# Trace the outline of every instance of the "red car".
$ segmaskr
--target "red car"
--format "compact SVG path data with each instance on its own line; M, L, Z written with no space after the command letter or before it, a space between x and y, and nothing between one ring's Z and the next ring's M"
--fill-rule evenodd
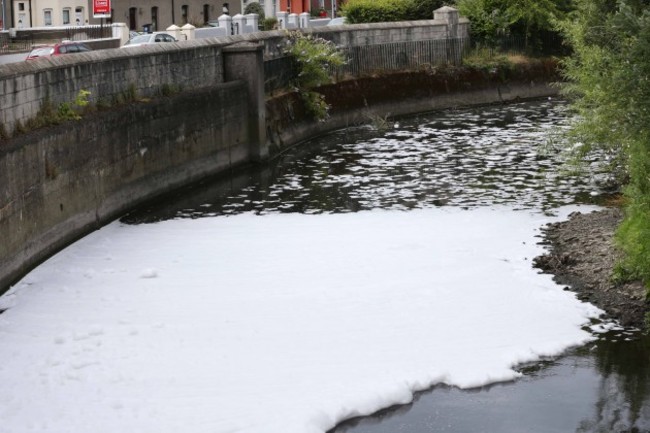
M71 53L76 53L89 51L92 49L83 43L77 42L64 42L51 45L44 45L33 48L25 60L32 60L40 58L54 56Z

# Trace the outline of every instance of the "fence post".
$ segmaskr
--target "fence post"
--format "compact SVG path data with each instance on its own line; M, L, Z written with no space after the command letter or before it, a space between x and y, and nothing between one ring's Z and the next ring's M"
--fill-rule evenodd
M263 161L268 159L269 153L266 132L265 103L265 91L264 87L265 79L263 54L264 46L256 44L247 43L230 46L223 48L224 64L224 75L225 81L241 80L247 84L248 122L249 155L252 161Z
M446 6L434 11L434 20L441 20L446 22L447 32L447 37L445 41L447 62L456 65L460 64L461 60L461 51L458 47L458 31L459 13L457 9Z
M288 19L288 12L284 11L277 13L277 18L280 30L281 29L287 29Z
M111 25L112 29L112 37L120 39L120 46L124 45L129 39L129 29L125 23L114 23Z
M240 35L244 33L245 31L246 20L244 16L240 14L237 14L232 17L233 29L233 35Z
M302 28L309 28L310 26L310 14L306 12L304 12L299 15L299 23L300 23L299 27Z
M288 15L288 28L299 28L298 15L294 13L292 13Z
M218 18L219 26L219 28L223 28L226 29L226 33L228 36L232 35L233 31L232 24L232 19L229 15L223 14Z
M245 15L247 25L251 26L253 30L251 31L255 32L259 31L259 15L257 14L249 14Z
M170 34L172 36L177 40L183 40L181 36L182 35L181 30L181 28L173 24L172 25L167 28L166 27L166 32Z
M458 31L459 13L457 9L451 7L445 6L434 11L434 20L441 20L447 22L447 38L454 38L458 37Z
M181 33L185 38L185 40L191 40L195 39L195 33L196 27L188 23L181 27Z

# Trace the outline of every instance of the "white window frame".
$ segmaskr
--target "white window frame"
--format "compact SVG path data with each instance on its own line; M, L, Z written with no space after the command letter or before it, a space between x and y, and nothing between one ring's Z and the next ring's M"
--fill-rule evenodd
M43 10L43 18L44 26L52 26L53 24L53 10L50 8L48 8ZM49 21L48 19L49 16Z
M63 25L69 25L71 24L71 20L72 12L71 8L67 7L62 9L62 21ZM67 21L66 18L66 11L67 13Z

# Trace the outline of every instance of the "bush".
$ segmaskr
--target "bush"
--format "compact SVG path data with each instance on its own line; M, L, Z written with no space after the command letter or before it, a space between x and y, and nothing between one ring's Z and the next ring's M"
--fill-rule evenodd
M250 2L244 9L244 15L249 14L258 14L260 23L261 22L263 22L265 18L265 14L264 9L258 2Z
M294 84L299 91L307 109L316 119L323 120L327 117L329 108L322 95L312 90L331 81L330 68L342 65L345 60L342 54L332 42L296 31L289 33L289 44L285 52L292 56L298 65L299 71Z
M277 18L273 17L269 17L261 21L262 23L263 30L266 31L275 30L277 27L278 22Z
M342 12L349 23L364 23L387 22L430 19L433 19L433 12L443 5L443 0L348 0L342 7Z

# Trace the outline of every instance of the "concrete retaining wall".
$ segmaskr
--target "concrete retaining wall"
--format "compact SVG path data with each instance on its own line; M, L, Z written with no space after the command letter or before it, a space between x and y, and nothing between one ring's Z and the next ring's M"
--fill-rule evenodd
M189 90L224 82L222 47L243 43L263 45L265 58L282 57L286 35L285 31L274 31L216 38L208 38L124 49L108 49L0 66L0 125L11 135L19 122L21 126L37 116L45 100L49 100L55 106L61 103L74 101L80 89L90 91L90 102L111 102L126 93L134 93L142 97L158 96L165 86L178 87ZM446 38L467 35L467 20L461 19L461 23L454 28L454 35L450 35L451 28L443 19L421 21L351 25L343 27L307 29L303 30L330 40L342 47Z
M60 125L15 138L8 146L0 146L0 240L0 293L16 278L75 239L103 225L135 205L162 193L249 161L247 129L248 112L246 99L239 97L246 92L246 84L238 81L146 103L138 103L87 117L80 121Z
M179 43L161 44L128 49L114 49L100 50L4 65L0 65L0 124L11 134L19 121L23 125L38 115L44 101L48 100L56 107L60 103L74 101L79 91L83 89L90 91L90 102L103 101L109 103L125 94L134 93L142 97L158 96L165 86L178 87L188 90L223 83L223 60L221 54L222 44L200 40Z

